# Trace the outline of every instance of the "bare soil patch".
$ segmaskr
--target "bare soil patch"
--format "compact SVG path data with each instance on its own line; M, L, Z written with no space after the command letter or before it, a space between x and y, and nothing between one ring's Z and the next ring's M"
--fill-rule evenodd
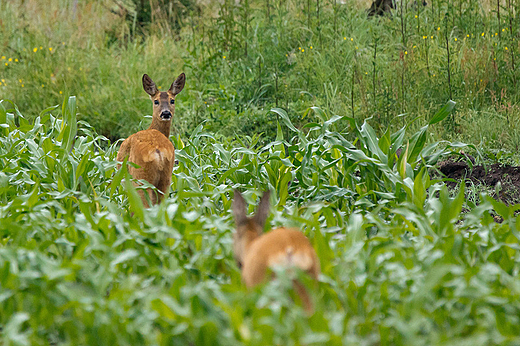
M515 204L520 203L520 166L501 165L497 163L484 166L482 165L472 165L468 162L474 162L473 158L467 157L468 161L458 161L451 159L439 163L438 168L443 175L448 178L453 179L453 181L447 181L446 184L450 187L455 187L463 178L467 183L472 183L475 185L482 185L492 192L493 197L499 199L507 204ZM494 192L499 182L501 185L498 195Z

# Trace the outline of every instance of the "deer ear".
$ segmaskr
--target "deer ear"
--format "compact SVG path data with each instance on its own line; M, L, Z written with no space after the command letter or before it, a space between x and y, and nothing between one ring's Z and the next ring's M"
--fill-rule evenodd
M266 190L268 191L265 191L260 200L256 213L254 217L254 220L260 227L263 230L267 218L269 214L270 208L270 190Z
M235 223L237 227L247 221L247 204L245 200L241 194L238 190L234 190L234 198L232 206L232 211L235 219Z
M184 87L186 78L184 73L181 73L177 78L172 84L169 90L173 95L176 95L182 91Z
M154 96L158 91L158 90L155 83L153 81L147 74L144 74L142 78L143 87L146 93L147 92L150 96Z

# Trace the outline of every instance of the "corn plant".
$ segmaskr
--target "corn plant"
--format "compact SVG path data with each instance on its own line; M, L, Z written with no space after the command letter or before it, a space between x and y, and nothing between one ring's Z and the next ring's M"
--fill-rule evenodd
M431 117L427 124L414 133L409 124L395 131L390 129L378 138L368 122L359 123L349 116L330 116L320 108L313 108L317 121L298 129L283 109L272 109L278 117L276 141L263 145L261 135L226 137L208 132L202 123L187 137L171 136L177 151L178 164L174 169L171 195L159 205L145 209L125 169L117 169L115 159L118 143L111 143L85 122L76 121L76 98L70 97L59 107L46 108L30 122L12 102L0 102L0 339L4 345L54 344L61 345L117 344L122 345L245 345L442 344L457 341L482 345L519 343L519 260L518 205L508 206L483 194L478 205L465 199L463 184L455 195L434 175L436 160L469 147L460 143L430 142L427 131L445 120L455 105L451 102ZM311 240L323 267L318 286L311 290L317 309L312 317L306 317L292 289L291 279L283 275L249 292L243 285L231 251L233 223L230 213L232 189L240 189L252 205L267 187L274 192L276 203L267 222L272 226L298 226Z

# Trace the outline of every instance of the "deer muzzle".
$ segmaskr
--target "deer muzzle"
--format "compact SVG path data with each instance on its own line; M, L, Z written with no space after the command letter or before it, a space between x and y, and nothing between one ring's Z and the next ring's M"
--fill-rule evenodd
M160 115L161 119L164 120L170 120L172 117L172 113L168 110L164 110Z

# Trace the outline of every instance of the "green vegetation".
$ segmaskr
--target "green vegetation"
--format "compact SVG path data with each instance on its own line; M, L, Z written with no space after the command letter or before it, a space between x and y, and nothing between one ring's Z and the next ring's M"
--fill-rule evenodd
M176 1L176 12L163 0L152 0L147 10L141 1L24 1L0 2L0 48L0 294L0 345L515 345L520 343L520 260L519 205L507 205L473 189L469 199L464 185L450 191L436 173L436 164L444 157L473 152L480 164L490 157L518 160L518 115L516 17L518 2L503 3L499 13L475 1L436 1L433 7L400 9L390 18L367 21L364 6L333 1L225 1L212 3ZM311 239L323 267L319 285L310 291L317 307L313 317L306 318L292 289L288 274L251 291L245 290L231 252L233 222L230 210L233 189L239 189L252 206L265 188L273 191L270 226L297 226ZM171 195L159 205L145 210L125 168L116 169L117 139L146 126L143 114L152 107L139 81L145 71L165 90L182 69L187 75L186 87L177 102L172 139L178 163L174 169Z
M174 130L183 137L188 136L199 123L206 120L205 129L225 135L264 133L264 144L275 137L277 118L269 110L274 107L284 108L297 128L317 119L313 113L305 110L317 105L331 114L352 115L360 122L369 117L374 128L383 131L389 126L396 129L419 116L424 122L449 99L457 101L457 110L446 126L433 130L434 139L459 140L487 148L518 150L520 145L519 128L518 48L515 41L519 26L516 15L519 4L514 1L502 1L498 17L495 2L439 0L427 7L399 7L392 18L367 20L365 11L369 3L330 1L253 0L212 2L183 1L150 0L99 1L27 0L3 2L0 6L1 15L0 96L15 102L32 119L47 105L61 103L65 95L77 95L80 117L113 141L145 127L143 116L150 112L150 106L140 84L142 73L148 73L165 89L182 70L187 73L187 88L179 101Z
M106 146L106 138L98 136L85 122L76 123L76 99L71 97L61 110L46 109L31 124L5 102L0 110L1 137L0 208L0 269L2 342L7 345L54 344L62 345L101 344L136 345L194 344L198 345L271 344L442 344L465 341L481 345L518 343L520 303L518 250L520 242L515 213L519 206L507 206L482 194L479 205L464 200L463 189L452 198L444 185L431 179L427 169L441 156L462 149L465 145L426 144L428 128L446 117L454 104L449 104L418 132L407 135L406 127L378 138L367 122L358 128L352 118L336 117L308 126L306 133L294 127L284 110L275 109L292 136L285 139L280 125L276 141L261 147L258 136L228 140L206 133L200 125L187 140L174 138L179 163L174 172L172 196L160 205L145 211L124 170L115 172L116 145ZM291 299L290 280L279 279L246 294L231 252L230 196L233 188L246 189L251 203L260 190L270 187L276 193L271 226L299 225L312 240L321 261L323 274L313 296L317 301L315 314L308 320ZM352 130L347 133L337 130L341 120L350 122ZM495 213L505 220L500 224L493 221ZM397 157L397 148L405 150Z

